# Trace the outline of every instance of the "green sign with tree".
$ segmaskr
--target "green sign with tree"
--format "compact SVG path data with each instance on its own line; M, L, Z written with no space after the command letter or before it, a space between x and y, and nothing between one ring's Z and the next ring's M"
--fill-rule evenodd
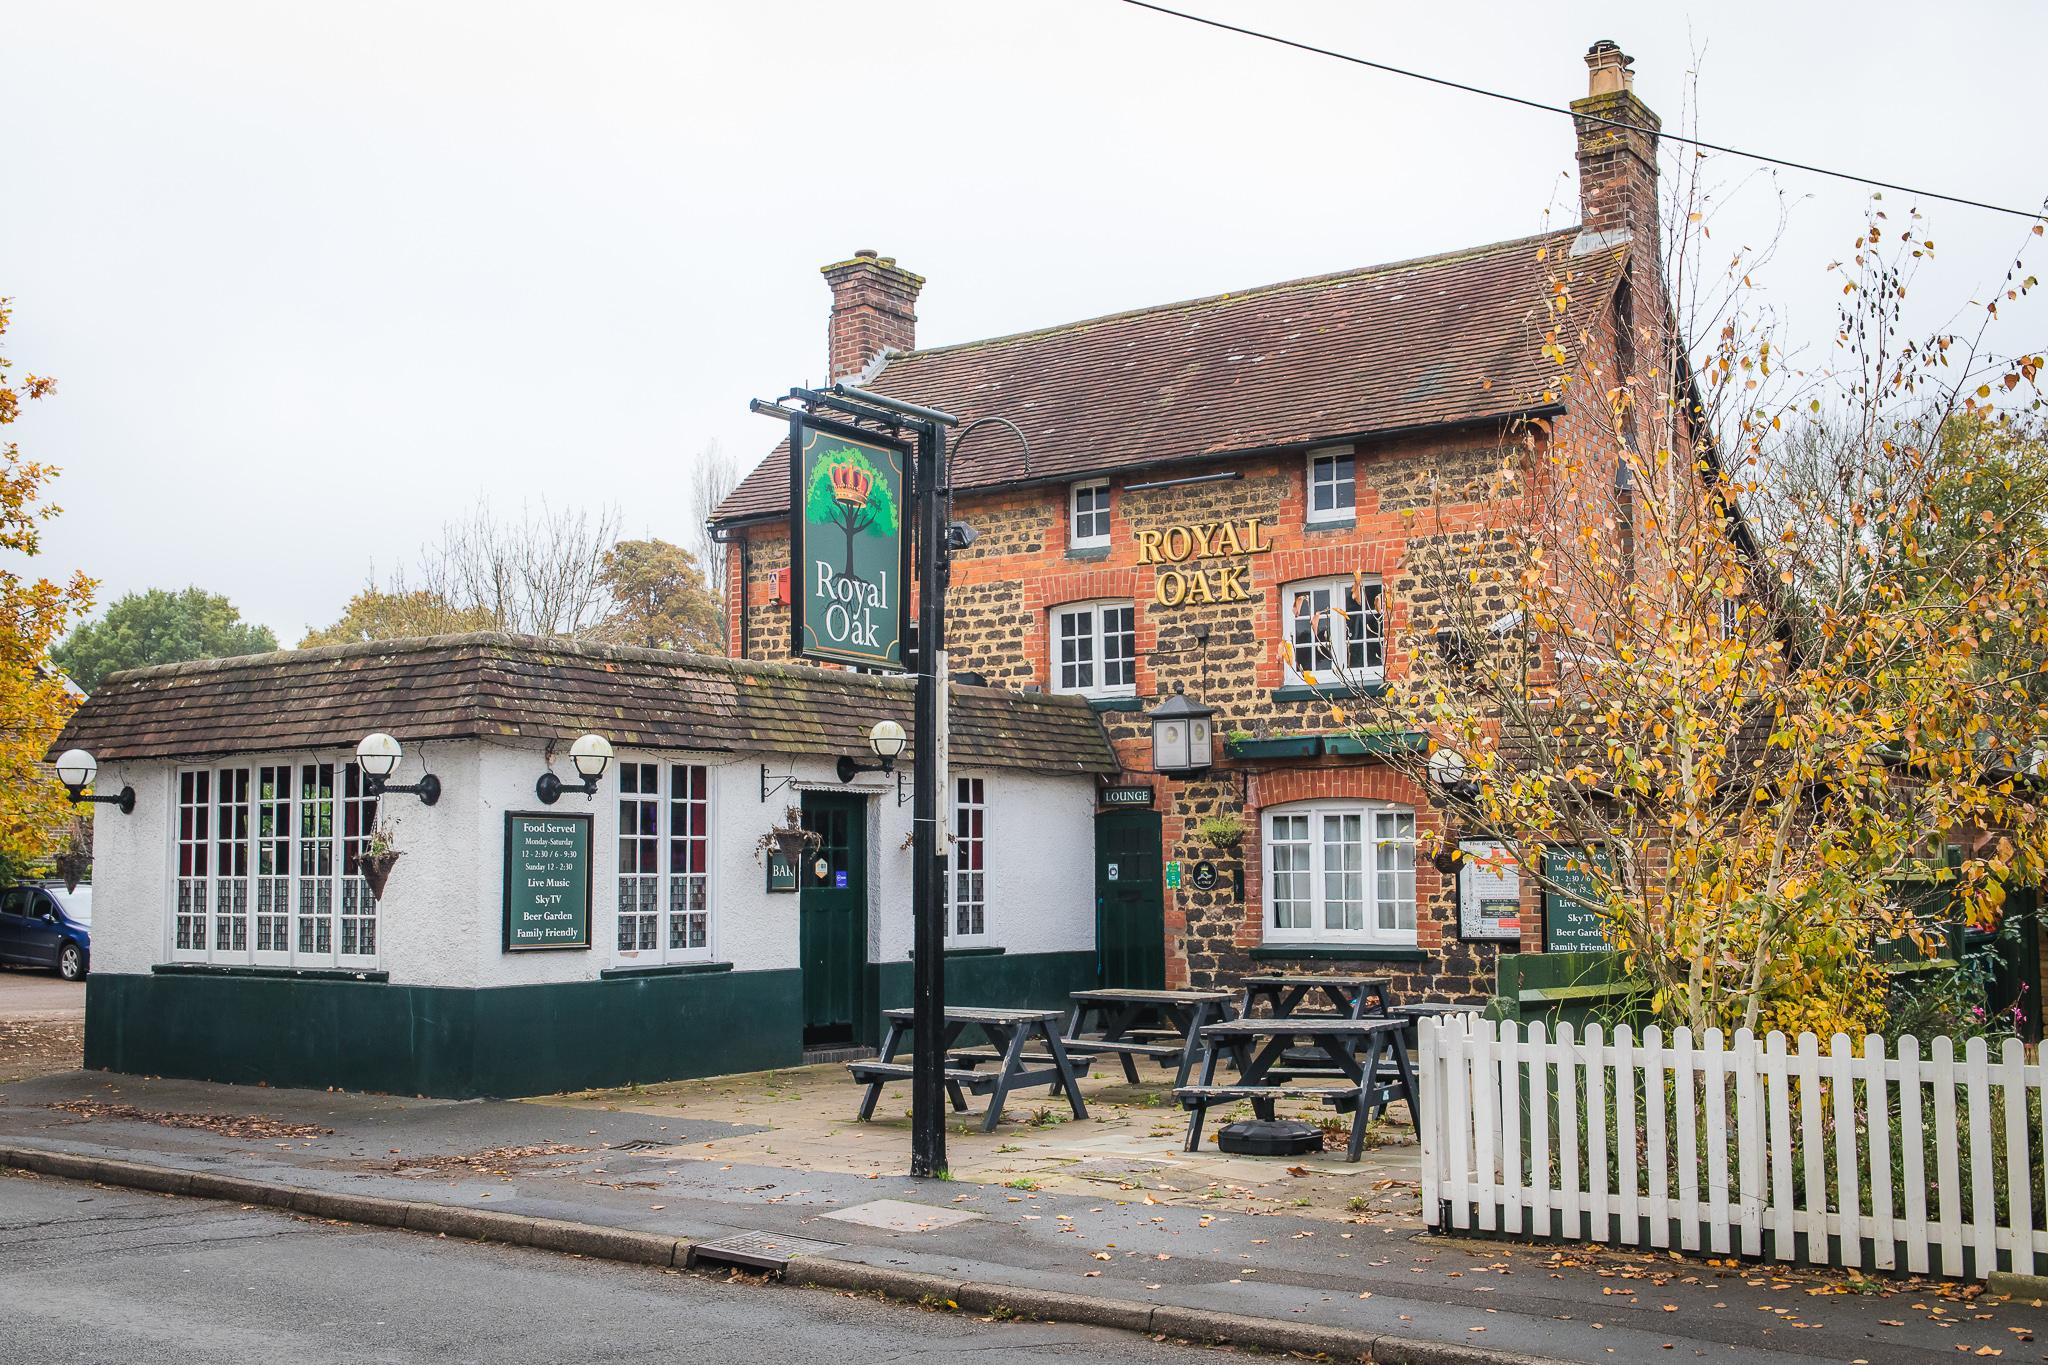
M792 546L792 640L798 657L894 670L903 668L908 541L905 524L908 451L804 421L792 422L791 542Z

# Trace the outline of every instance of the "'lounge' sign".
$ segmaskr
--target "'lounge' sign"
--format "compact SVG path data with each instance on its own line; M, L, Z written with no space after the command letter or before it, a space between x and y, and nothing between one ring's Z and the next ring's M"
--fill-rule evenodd
M1231 558L1241 562L1188 568L1162 567L1155 578L1155 603L1170 607L1184 604L1243 601L1250 597L1250 556L1271 551L1271 543L1263 538L1262 519L1254 517L1241 522L1217 522L1177 525L1158 530L1142 529L1134 532L1139 564L1178 565L1191 560Z

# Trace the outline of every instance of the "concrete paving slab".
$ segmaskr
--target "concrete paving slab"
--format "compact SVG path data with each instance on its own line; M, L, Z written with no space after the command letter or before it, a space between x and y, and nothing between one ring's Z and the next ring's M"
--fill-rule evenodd
M966 1210L887 1199L873 1201L822 1215L823 1217L892 1232L924 1232L982 1218L983 1214Z

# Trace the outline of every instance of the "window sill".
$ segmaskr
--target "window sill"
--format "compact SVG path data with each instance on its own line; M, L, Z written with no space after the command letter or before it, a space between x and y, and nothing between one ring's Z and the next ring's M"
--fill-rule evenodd
M1355 511L1352 515L1336 516L1306 520L1304 524L1305 531L1311 533L1322 531L1330 531L1356 529Z
M996 957L1006 955L1007 949L1001 946L971 946L948 946L943 953L947 959L957 958ZM915 953L913 949L907 956L914 961Z
M1109 558L1112 548L1108 543L1094 544L1070 545L1066 552L1066 559L1094 562Z
M729 962L710 962L706 961L617 967L602 969L598 976L603 980L626 979L722 973L733 971L733 964Z
M298 968L185 962L155 964L151 969L153 974L337 981L372 983L384 983L389 981L389 971L370 969L336 968Z
M1142 710L1144 706L1143 698L1134 697L1107 697L1089 698L1089 703L1096 712L1136 712Z
M1383 680L1372 680L1349 684L1343 682L1291 683L1271 691L1270 696L1274 702L1291 702L1338 699L1361 695L1371 697L1384 696L1388 690L1388 684Z
M1248 954L1254 961L1294 960L1416 962L1428 960L1429 955L1419 948L1411 946L1356 944L1285 944L1267 943L1250 949Z

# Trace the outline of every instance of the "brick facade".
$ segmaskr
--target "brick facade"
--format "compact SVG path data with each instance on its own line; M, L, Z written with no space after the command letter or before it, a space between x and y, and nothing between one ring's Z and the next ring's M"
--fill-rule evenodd
M1520 944L1466 943L1458 937L1457 881L1417 857L1415 946L1402 950L1333 945L1290 958L1268 939L1262 816L1289 803L1343 798L1412 807L1419 833L1447 833L1428 793L1387 762L1367 756L1266 759L1229 757L1224 741L1346 734L1314 689L1287 685L1283 585L1359 574L1381 583L1386 676L1399 677L1431 641L1448 608L1445 569L1498 558L1508 525L1566 501L1628 538L1634 496L1617 480L1615 392L1659 371L1666 320L1656 252L1656 117L1634 96L1627 58L1607 42L1587 52L1591 93L1575 104L1584 228L1526 248L1551 279L1511 282L1497 247L1443 258L1443 284L1394 285L1367 275L1273 286L1272 319L1219 310L1207 353L1198 326L1149 327L1144 311L1059 330L919 354L907 329L920 278L869 252L825 269L834 291L831 362L835 377L908 350L879 374L909 398L969 415L1017 413L1019 386L1045 382L1032 447L1059 477L994 448L957 467L954 515L981 533L954 561L947 616L951 665L1002 687L1053 690L1052 615L1065 604L1102 600L1134 604L1136 698L1097 704L1128 784L1152 786L1166 860L1216 862L1221 877L1206 893L1188 883L1164 893L1169 985L1208 985L1260 969L1361 971L1391 976L1402 999L1479 999L1491 993L1500 950L1541 951L1543 927L1532 878L1524 877ZM728 502L728 623L734 651L765 660L787 656L788 608L773 597L789 555L776 484L779 452ZM1351 346L1388 348L1323 399L1313 388L1341 366L1304 367L1289 384L1191 386L1197 364L1233 366L1372 316ZM1217 766L1183 779L1153 773L1148 710L1178 690L1215 709ZM1355 454L1355 511L1340 522L1308 520L1310 451ZM1110 480L1108 545L1070 545L1070 479ZM1444 298L1484 268L1496 282L1451 313L1366 314L1393 298ZM1140 389L1125 378L1138 334L1152 352L1189 352L1181 372ZM1569 355L1569 374L1528 368L1547 323ZM1562 488L1537 455L1548 440L1585 452ZM1198 826L1215 816L1237 816L1244 834L1235 849L1208 846ZM1491 477L1505 459L1527 475L1518 504L1497 500ZM1301 427L1304 391L1314 407L1346 412L1344 427ZM1418 368L1362 409L1356 395L1407 363ZM1569 314L1550 314L1550 284L1575 270ZM1358 436L1380 412L1404 413L1378 436ZM1162 311L1238 308L1225 296ZM1482 399L1512 389L1526 396L1512 409ZM1103 429L1102 413L1129 409L1135 420ZM1294 435L1246 442L1282 421ZM1321 288L1325 303L1288 301ZM1160 449L1131 449L1140 434Z

